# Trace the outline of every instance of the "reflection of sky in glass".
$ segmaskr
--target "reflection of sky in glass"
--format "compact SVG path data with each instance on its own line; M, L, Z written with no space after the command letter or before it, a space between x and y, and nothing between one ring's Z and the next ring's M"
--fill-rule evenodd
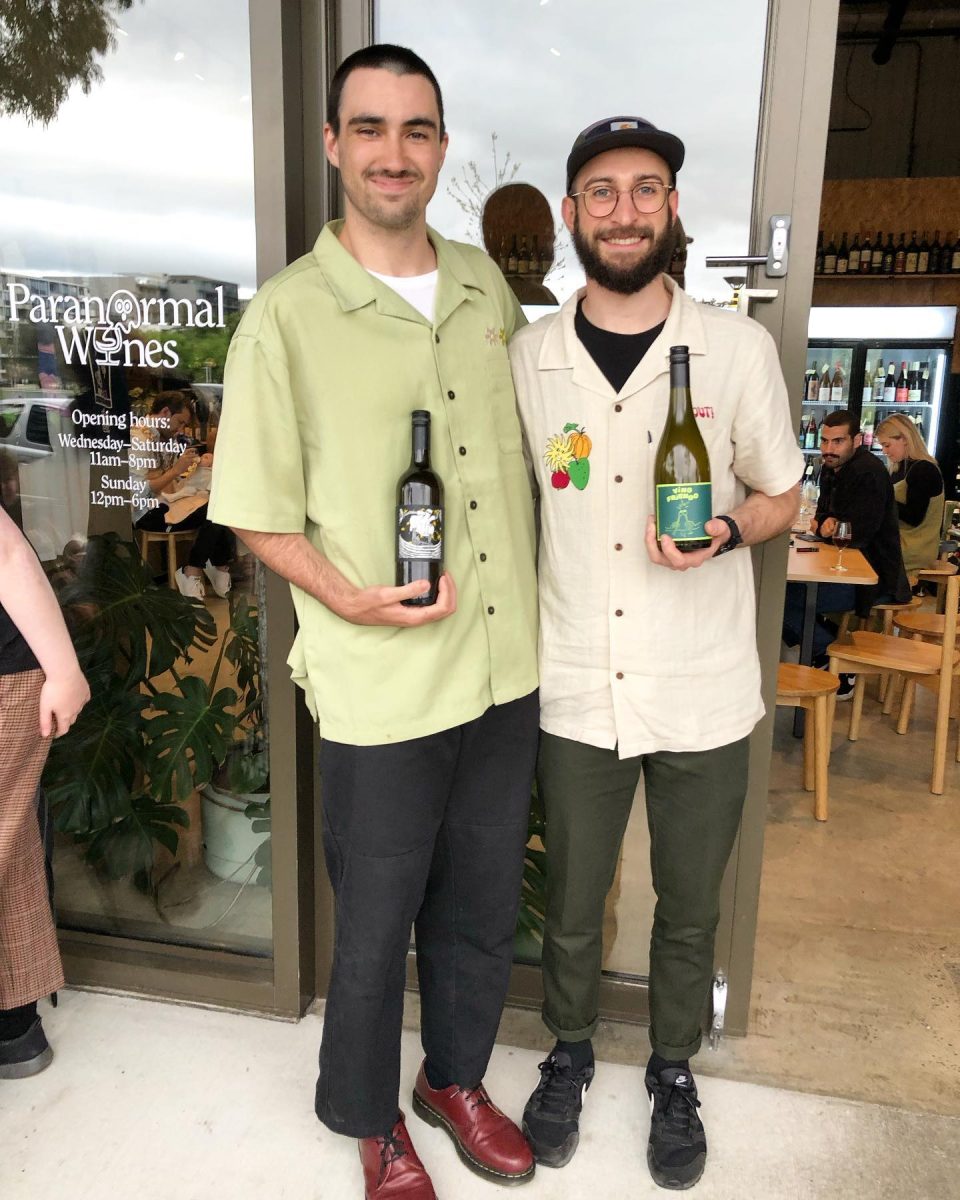
M566 157L578 130L606 116L636 113L677 134L686 143L687 159L679 177L680 216L693 243L688 251L687 288L696 297L730 297L723 270L705 270L704 257L748 253L749 224L768 0L675 0L670 6L629 4L621 0L498 0L455 0L440 6L433 0L379 0L376 7L378 40L410 46L430 64L442 87L451 146L429 217L444 235L475 241L470 220L450 195L449 184L473 161L489 187L495 179L490 134L496 131L498 157L522 164L515 180L534 184L546 195L558 223ZM566 234L557 246L567 265L550 273L547 284L562 301L583 278Z
M85 97L78 87L72 89L57 118L46 128L17 117L0 117L0 264L9 269L36 272L165 273L213 276L251 287L255 284L252 141L247 0L142 0L120 16L116 50L101 61L105 79Z

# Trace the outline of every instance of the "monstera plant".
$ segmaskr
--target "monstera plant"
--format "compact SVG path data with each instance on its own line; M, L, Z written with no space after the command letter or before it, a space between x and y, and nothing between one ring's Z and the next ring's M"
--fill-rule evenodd
M244 743L262 715L257 610L244 599L230 600L230 622L221 634L205 606L155 582L134 545L110 533L91 537L74 578L59 585L59 598L93 696L70 731L54 742L43 781L58 829L84 846L86 860L112 880L132 876L140 888L150 889L157 846L176 854L180 830L190 825L184 803L193 791L210 781L237 743ZM236 685L217 686L225 659L233 665ZM202 650L208 663L215 651L214 666L199 674L192 655Z

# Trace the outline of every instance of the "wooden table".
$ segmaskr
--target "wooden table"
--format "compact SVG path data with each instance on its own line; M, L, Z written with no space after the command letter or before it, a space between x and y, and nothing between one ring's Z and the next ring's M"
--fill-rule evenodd
M865 586L875 585L879 579L859 549L847 548L843 553L843 565L848 569L844 572L837 572L831 569L836 564L839 552L830 544L823 542L807 542L794 539L789 550L787 572L788 581L806 584L805 605L802 626L799 663L808 666L812 664L814 631L816 619L817 585L821 583L838 583ZM804 712L798 708L793 726L795 736L802 737L804 725Z

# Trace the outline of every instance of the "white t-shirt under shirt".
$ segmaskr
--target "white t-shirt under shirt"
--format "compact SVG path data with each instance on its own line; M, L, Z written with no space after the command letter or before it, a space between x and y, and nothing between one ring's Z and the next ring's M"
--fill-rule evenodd
M367 272L395 291L414 308L422 314L428 321L433 322L438 272L435 270L427 274L409 277L398 277L386 275L373 271Z

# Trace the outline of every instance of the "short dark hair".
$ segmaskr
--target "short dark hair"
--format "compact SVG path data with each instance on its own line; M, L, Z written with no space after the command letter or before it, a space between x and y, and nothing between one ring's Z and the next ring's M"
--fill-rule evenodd
M823 419L822 426L833 428L847 426L851 437L856 437L861 431L858 418L850 411L841 409L831 412Z
M187 410L192 413L190 402L183 392L178 390L157 392L150 405L150 415L157 415L165 408L169 410L172 415Z
M419 75L427 79L434 89L439 117L439 137L445 134L443 103L439 84L433 72L423 59L406 47L390 44L374 44L352 53L339 65L332 79L327 98L327 120L335 135L340 136L340 107L343 88L349 75L355 70L360 68L385 69L399 76L408 75Z

